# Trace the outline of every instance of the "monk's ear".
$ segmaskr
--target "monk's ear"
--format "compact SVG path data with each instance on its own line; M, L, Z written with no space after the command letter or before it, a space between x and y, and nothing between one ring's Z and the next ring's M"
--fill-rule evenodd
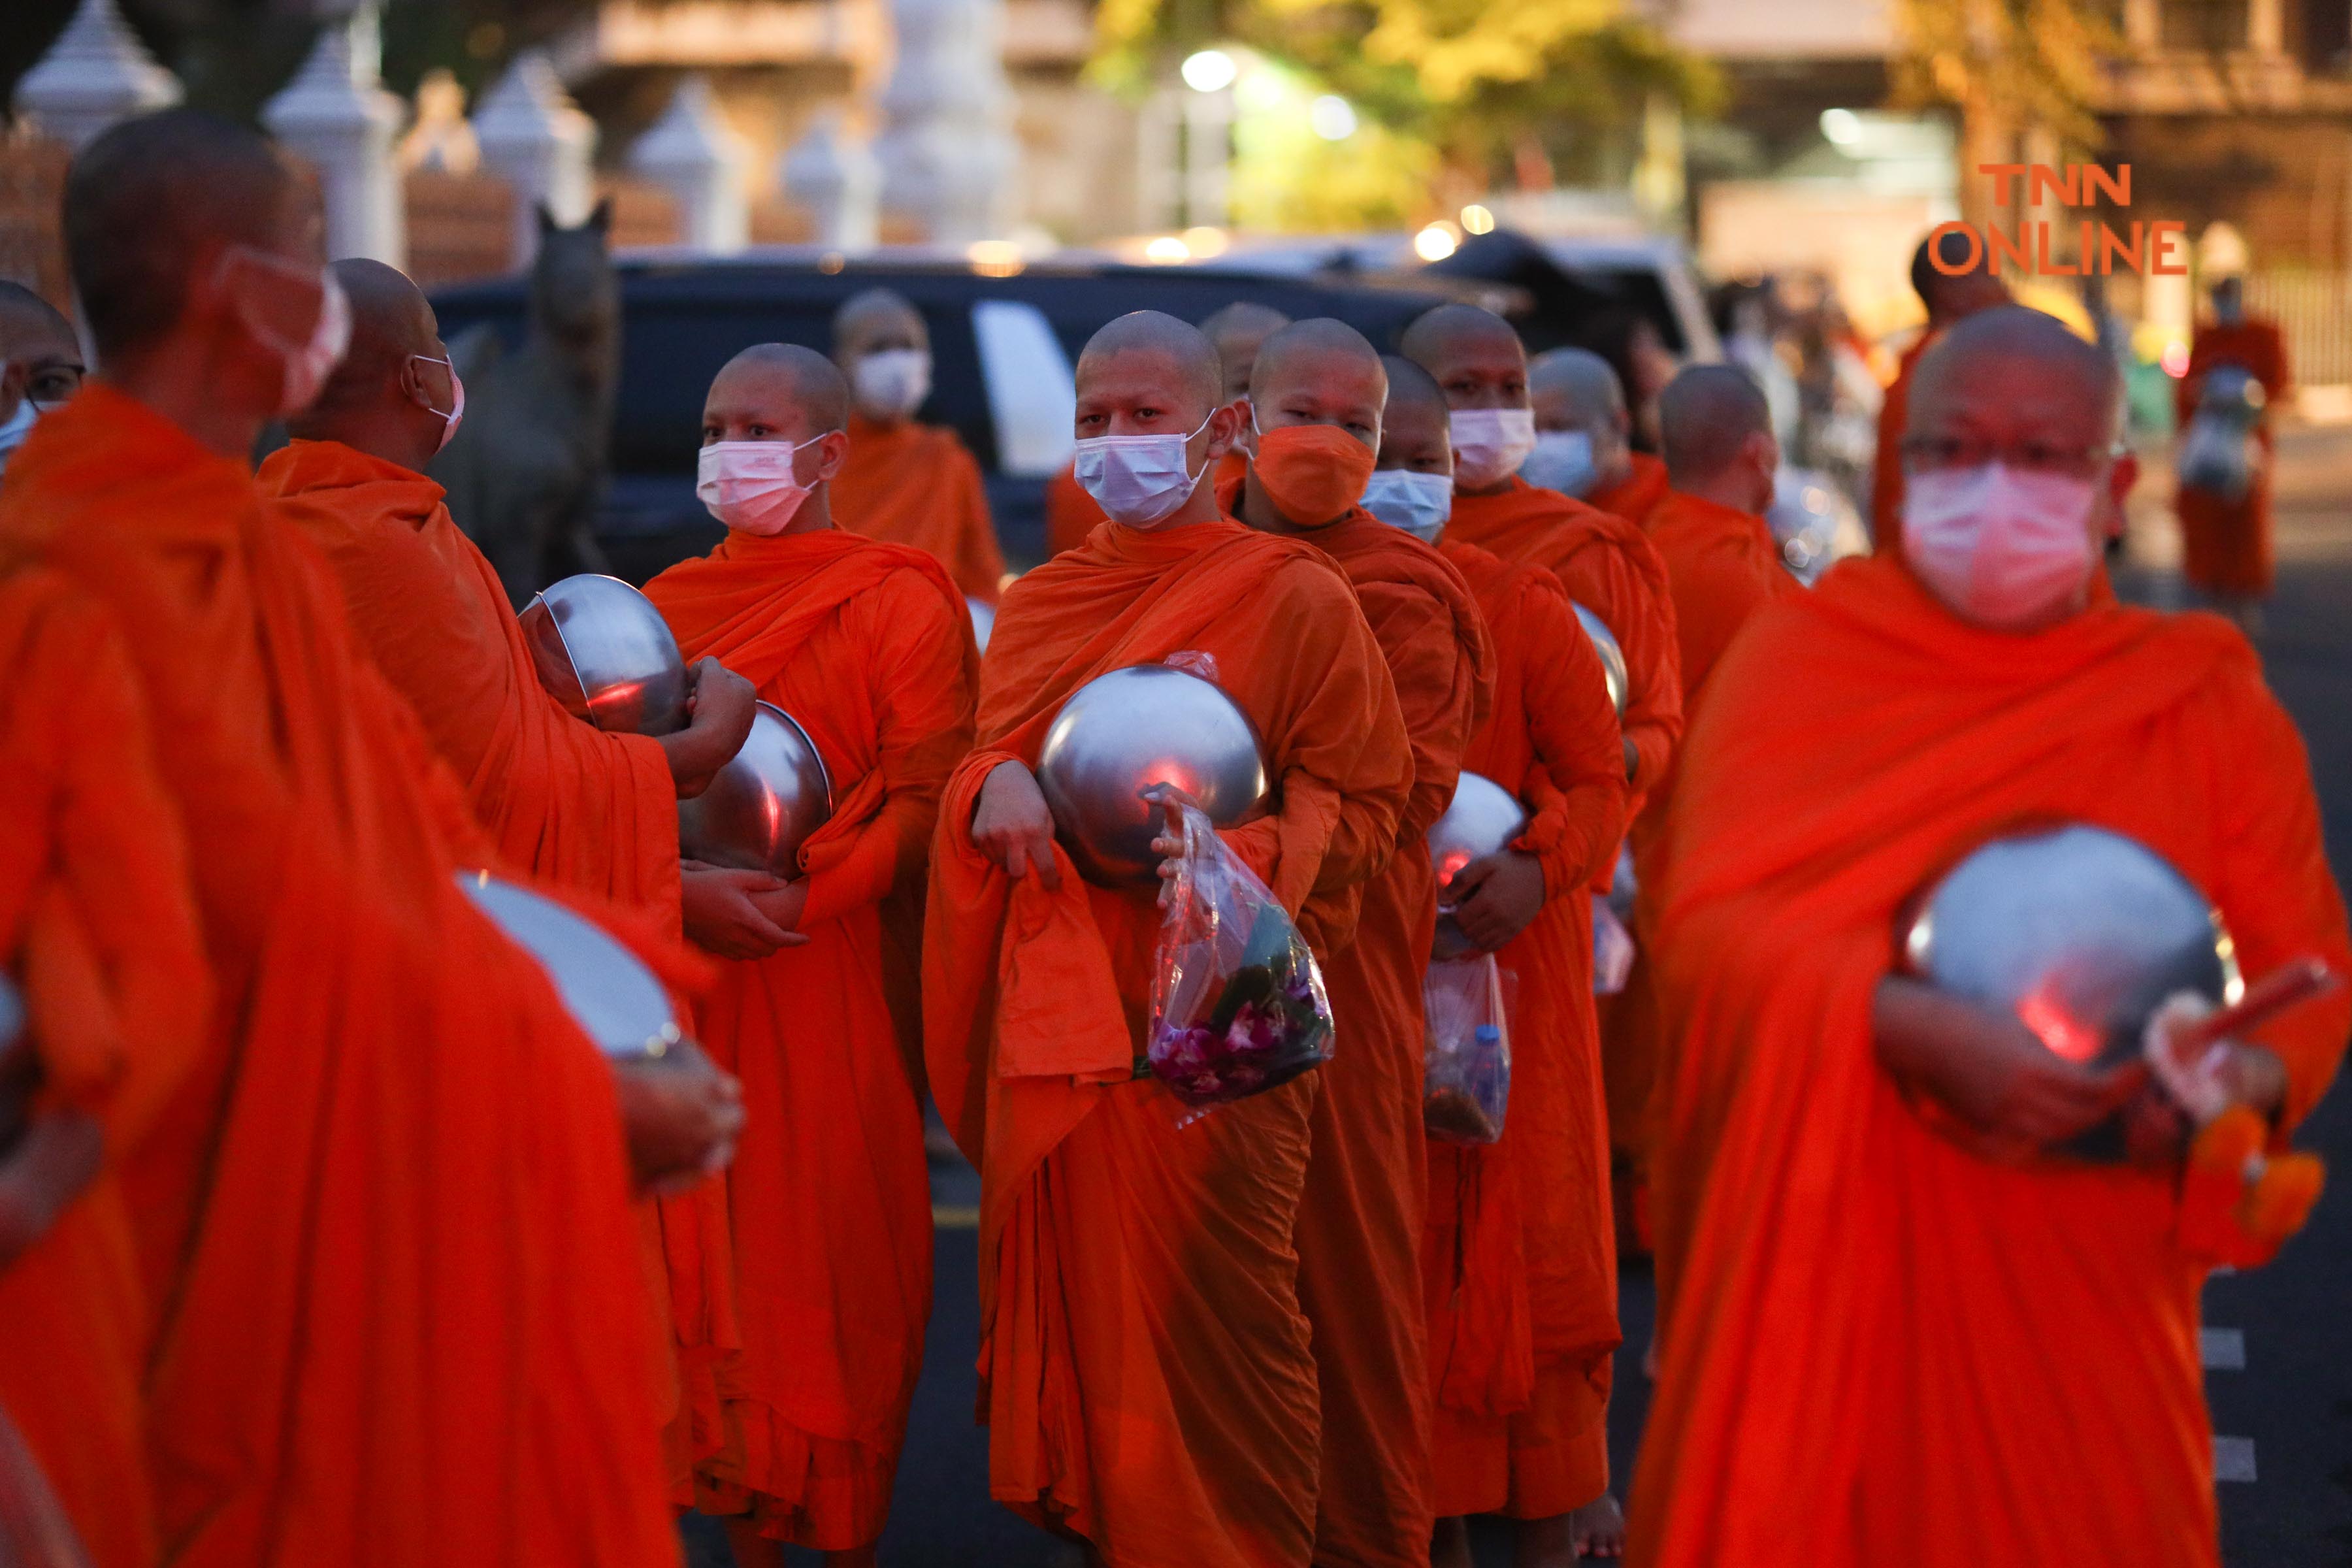
M812 484L827 482L836 476L845 462L850 441L845 430L835 430L823 435L815 450L817 467Z
M1220 406L1211 413L1206 433L1208 437L1207 459L1213 463L1235 449L1246 449L1246 437L1252 426L1252 415L1247 399L1241 399Z

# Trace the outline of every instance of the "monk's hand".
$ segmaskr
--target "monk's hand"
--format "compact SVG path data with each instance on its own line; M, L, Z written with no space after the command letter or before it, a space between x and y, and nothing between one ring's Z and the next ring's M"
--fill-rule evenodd
M696 945L720 956L734 959L761 959L784 946L803 944L809 939L775 920L760 901L782 893L790 885L764 872L711 867L696 862L682 862L681 889L684 932Z
M749 895L753 904L777 927L803 942L808 940L800 929L808 894L808 883L804 878L786 882L773 891L755 892Z
M45 1111L32 1118L14 1144L0 1158L0 1272L41 1238L61 1213L98 1176L104 1152L101 1125L87 1113L68 1108Z
M1889 976L1879 982L1872 1005L1877 1058L1900 1080L1929 1096L1978 1136L1978 1151L1995 1159L2023 1160L2077 1137L2123 1110L2146 1086L2149 1073L2144 1061L2102 1070L2059 1057L2015 1018L1937 990L1919 982Z
M659 738L667 756L679 799L694 798L705 790L718 772L739 752L748 736L756 710L756 690L750 681L723 667L716 658L705 657L693 667L693 683L688 700L689 720L686 729Z
M1534 856L1506 849L1470 862L1455 872L1444 892L1452 903L1452 919L1480 952L1494 952L1507 945L1529 925L1542 908L1546 894L1543 872Z
M664 1195L685 1191L730 1163L745 1118L739 1080L718 1068L696 1044L686 1040L658 1058L615 1062L614 1076L635 1186L639 1193Z
M971 838L982 854L1016 879L1034 871L1047 890L1058 890L1062 882L1054 850L1054 822L1035 777L1020 762L1006 761L992 770L982 784L971 821Z

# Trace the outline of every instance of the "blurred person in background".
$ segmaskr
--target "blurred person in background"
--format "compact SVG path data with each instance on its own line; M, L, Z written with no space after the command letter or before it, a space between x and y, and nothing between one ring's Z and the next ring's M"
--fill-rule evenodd
M979 466L952 428L919 422L913 417L929 395L934 365L927 327L913 304L893 290L876 287L846 300L835 316L833 359L852 389L847 458L830 482L840 527L870 539L915 546L940 560L967 597L992 606L1006 575Z
M2242 276L2223 275L2211 288L2212 317L2195 331L2187 370L2175 387L2175 405L2182 433L2184 459L2199 423L2216 422L2216 434L2242 443L2223 483L2213 489L2193 482L2198 474L2186 462L2176 500L2184 545L2183 573L2191 587L2250 633L2260 628L2260 603L2271 591L2273 576L2271 468L2275 446L2271 412L2288 393L2291 380L2284 337L2275 323L2246 313ZM2261 398L2228 398L2232 370L2261 388ZM2210 396L2216 406L2200 413Z
M1986 308L2010 303L2011 294L1991 264L1989 248L1969 234L1953 230L1930 234L1915 251L1910 271L1912 284L1927 312L1927 321L1918 338L1905 351L1881 406L1875 462L1873 473L1870 520L1874 549L1890 551L1897 542L1904 485L1900 444L1906 425L1909 390L1918 362L1938 338L1958 321Z
M37 420L79 391L86 368L79 341L68 321L37 293L17 283L0 279L0 471Z

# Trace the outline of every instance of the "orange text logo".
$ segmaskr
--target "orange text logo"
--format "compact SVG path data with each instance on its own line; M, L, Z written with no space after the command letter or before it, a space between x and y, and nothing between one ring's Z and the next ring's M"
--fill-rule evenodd
M1994 270L2041 276L2072 277L2123 271L2156 275L2187 274L2185 224L2178 220L2130 221L2127 226L2085 217L2074 219L2020 221L2006 230L1992 222L1980 227L1958 220L1938 226L1931 234L1930 261L1939 272L1954 276L1979 271L1989 258ZM2131 205L2131 167L2123 163L2111 172L2096 164L2069 164L2058 169L2045 164L1999 163L1979 165L1977 173L1990 179L1994 205L2007 208L2021 192L2031 205L2090 206L2102 198L2117 209ZM1943 236L1962 235L1968 243L1964 259L1948 259ZM2070 233L2075 241L2071 260L2063 254Z

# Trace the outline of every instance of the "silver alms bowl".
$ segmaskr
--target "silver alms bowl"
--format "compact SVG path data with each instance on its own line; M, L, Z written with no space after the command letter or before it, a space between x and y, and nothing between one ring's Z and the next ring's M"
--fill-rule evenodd
M751 731L737 755L721 768L700 795L678 803L680 848L683 858L733 868L763 870L787 881L801 876L797 854L805 839L831 817L833 804L829 775L816 747L794 719L779 708L763 701L758 704Z
M616 1058L647 1058L662 1057L683 1037L667 994L642 962L601 928L557 902L483 871L460 871L454 879L496 927L540 963L574 1022L606 1056Z
M2004 835L1970 852L1909 906L1898 931L1904 968L1948 993L2013 1013L2053 1052L2073 1061L2106 1066L2137 1053L2147 1018L2168 995L2192 990L2220 1005L2234 1001L2243 989L2231 940L2210 902L2166 860L2133 840L2097 827L2072 824Z
M1245 713L1214 684L1165 665L1143 665L1106 673L1073 692L1049 728L1041 749L1036 775L1057 827L1057 837L1085 879L1099 886L1156 886L1158 861L1150 847L1166 816L1143 794L1157 785L1173 785L1190 795L1218 826L1232 826L1263 802L1269 789L1259 738Z
M1452 903L1446 890L1454 876L1471 862L1503 850L1524 831L1528 818L1519 801L1489 778L1465 770L1459 774L1455 793L1447 808L1426 833L1426 844L1436 877L1441 907ZM1471 944L1449 915L1440 915L1433 954L1441 958L1455 957L1472 950Z
M1594 613L1580 604L1572 605L1578 618L1601 662L1611 700L1621 720L1626 710L1629 689L1628 668L1619 642L1606 624Z
M676 639L658 611L641 592L617 578L585 573L562 579L541 591L522 612L520 620L541 681L574 715L609 731L665 735L682 730L687 723L688 670Z

